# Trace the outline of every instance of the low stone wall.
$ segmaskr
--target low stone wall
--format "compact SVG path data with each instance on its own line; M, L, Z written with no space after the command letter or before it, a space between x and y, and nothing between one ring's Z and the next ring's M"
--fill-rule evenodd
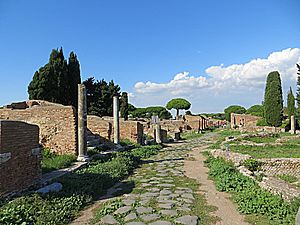
M0 195L15 191L19 191L28 187L41 177L41 157L39 145L39 126L28 124L24 122L14 121L0 120Z
M273 158L271 159L261 159L259 160L263 162L262 170L266 175L270 176L274 176L284 174L291 175L296 177L300 179L300 159L298 158Z
M251 156L249 155L237 153L232 152L228 151L220 150L221 149L216 149L209 152L211 153L213 157L218 158L218 157L231 161L237 166L241 165L244 161L251 158Z
M90 132L95 135L99 136L102 141L104 142L108 141L112 141L112 136L113 132L112 123L108 122L97 116L89 115L87 117L87 127Z
M103 117L103 118L96 116L88 115L87 120L87 126L90 131L95 135L99 135L102 140L103 138L103 141L108 141L112 142L113 140L113 134L114 130L113 125L113 118L111 117ZM123 139L127 139L135 143L143 144L143 126L140 122L134 121L125 121L121 119L120 122L120 138Z
M76 112L74 107L70 106L65 106L58 104L51 103L43 101L31 101L27 104L29 108L24 109L8 108L0 109L0 119L5 120L12 120L23 121L32 124L38 125L40 129L40 142L43 146L51 149L51 151L61 154L69 153L70 154L76 154L77 150L77 117Z

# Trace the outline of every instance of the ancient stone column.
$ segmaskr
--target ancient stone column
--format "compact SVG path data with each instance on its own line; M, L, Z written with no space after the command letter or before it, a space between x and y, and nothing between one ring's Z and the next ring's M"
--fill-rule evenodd
M113 109L114 125L114 143L116 144L120 144L120 139L119 122L119 98L118 96L114 96L113 99Z
M81 84L78 84L78 156L77 160L80 161L88 161L87 150L87 107L86 90L85 85Z
M155 139L157 144L158 144L162 143L161 136L161 125L159 124L155 124Z
M295 134L295 129L296 131L295 126L295 116L293 115L292 114L290 120L291 128L290 133L293 134Z

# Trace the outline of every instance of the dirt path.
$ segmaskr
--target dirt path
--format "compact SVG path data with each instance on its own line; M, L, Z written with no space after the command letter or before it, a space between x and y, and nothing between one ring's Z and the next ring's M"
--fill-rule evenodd
M191 152L188 154L196 160L192 161L185 160L184 167L185 175L191 178L198 180L201 184L199 192L205 195L207 200L207 204L218 207L214 214L214 215L222 219L215 224L219 225L250 225L244 221L244 215L239 214L234 204L228 199L230 196L228 193L218 192L215 187L213 181L208 179L208 168L204 166L204 162L205 158L201 152L203 152L207 146L203 146L199 147L193 148Z

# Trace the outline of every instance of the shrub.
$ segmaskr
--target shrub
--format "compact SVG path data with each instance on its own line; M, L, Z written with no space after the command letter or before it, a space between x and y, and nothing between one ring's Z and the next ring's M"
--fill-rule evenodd
M233 113L242 114L246 112L246 109L244 107L237 105L233 105L231 106L230 106L224 109L225 117L227 121L231 121L231 113Z
M258 126L268 126L267 122L266 122L265 118L261 118L263 119L259 119L256 124Z
M263 163L254 159L248 159L244 161L243 164L246 168L253 172L256 171L257 171L261 168L262 164Z
M150 146L145 146L133 149L131 152L133 156L141 158L147 158L158 153L158 151L163 147L160 145L152 145Z

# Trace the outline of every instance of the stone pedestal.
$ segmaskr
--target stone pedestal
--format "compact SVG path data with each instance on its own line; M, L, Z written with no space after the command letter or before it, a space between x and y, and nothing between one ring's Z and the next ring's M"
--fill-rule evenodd
M120 144L120 137L119 120L119 98L118 96L114 96L113 99L113 110L114 126L114 143L116 144Z
M290 132L291 134L295 134L295 129L296 131L295 126L295 116L293 115L291 115L290 122L291 127Z
M78 84L78 154L77 161L88 161L89 159L87 155L87 107L86 90L85 86L82 84Z
M156 124L155 127L155 140L157 144L158 144L162 143L161 134L161 128L160 124Z

